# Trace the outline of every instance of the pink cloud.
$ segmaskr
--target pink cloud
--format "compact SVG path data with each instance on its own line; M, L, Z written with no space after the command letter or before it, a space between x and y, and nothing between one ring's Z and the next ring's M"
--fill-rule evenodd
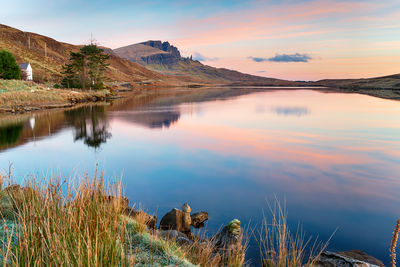
M255 11L253 10L242 11L234 13L229 12L202 19L179 22L182 38L174 40L179 44L184 46L197 45L208 45L233 42L238 41L263 39L274 38L277 34L280 38L285 37L286 38L326 33L326 29L320 29L320 25L316 25L313 21L317 19L329 19L338 15L354 16L355 10L359 13L373 7L372 4L356 2L318 1L282 6L264 6Z

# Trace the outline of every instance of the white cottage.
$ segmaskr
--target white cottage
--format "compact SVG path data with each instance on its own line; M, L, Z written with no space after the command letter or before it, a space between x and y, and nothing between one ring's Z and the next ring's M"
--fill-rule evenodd
M33 79L33 71L31 66L29 62L25 63L23 63L19 64L21 70L21 74L22 78L28 81L34 80Z

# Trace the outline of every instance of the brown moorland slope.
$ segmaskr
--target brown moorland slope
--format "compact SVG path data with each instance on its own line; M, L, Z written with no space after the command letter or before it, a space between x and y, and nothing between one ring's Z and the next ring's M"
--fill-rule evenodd
M41 82L49 81L52 82L59 82L61 79L61 74L62 66L68 62L70 51L78 51L81 46L74 45L57 41L51 38L37 34L23 31L4 25L0 24L0 49L4 49L10 51L16 58L18 63L25 62L30 62L34 71L34 80ZM157 85L162 85L179 83L179 80L167 76L150 70L134 62L121 58L110 52L110 65L106 73L106 77L111 81L142 83ZM106 52L112 49L105 49Z
M386 76L370 78L354 79L327 79L318 81L314 83L315 85L328 87L333 88L338 88L339 91L349 93L356 93L365 94L377 97L388 99L400 100L400 74Z
M335 87L343 89L400 89L400 74L396 74L387 76L370 78L354 79L329 79L321 80L314 83L316 84L329 87Z

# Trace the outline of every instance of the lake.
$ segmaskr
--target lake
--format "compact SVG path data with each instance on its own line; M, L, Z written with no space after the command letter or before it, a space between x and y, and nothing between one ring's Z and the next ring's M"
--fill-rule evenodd
M329 251L360 249L388 263L391 236L395 222L400 216L400 102L356 94L347 94L326 90L259 88L221 88L216 89L168 89L137 93L104 105L99 104L68 110L41 111L35 114L3 115L0 121L0 167L4 174L11 167L17 180L29 174L45 175L51 172L60 173L72 179L85 172L93 173L97 162L108 177L121 177L128 198L146 211L157 214L159 218L171 209L188 202L194 211L208 211L211 217L206 227L211 234L234 218L241 220L243 225L258 226L264 214L268 217L268 203L273 203L275 198L285 203L289 224L295 232L300 222L306 235L325 242L336 231L329 244ZM251 241L247 256L256 264L257 247Z

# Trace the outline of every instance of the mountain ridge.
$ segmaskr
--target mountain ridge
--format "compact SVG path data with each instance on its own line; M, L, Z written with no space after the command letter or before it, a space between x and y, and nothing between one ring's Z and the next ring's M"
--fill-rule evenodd
M182 57L178 49L168 42L163 42L159 40L151 40L114 49L113 50L114 53L121 57L146 67L152 70L166 75L180 77L186 77L195 81L199 81L212 84L265 85L276 86L304 86L309 84L305 82L298 82L258 76L243 73L225 68L217 68L202 64L200 61L186 57Z

